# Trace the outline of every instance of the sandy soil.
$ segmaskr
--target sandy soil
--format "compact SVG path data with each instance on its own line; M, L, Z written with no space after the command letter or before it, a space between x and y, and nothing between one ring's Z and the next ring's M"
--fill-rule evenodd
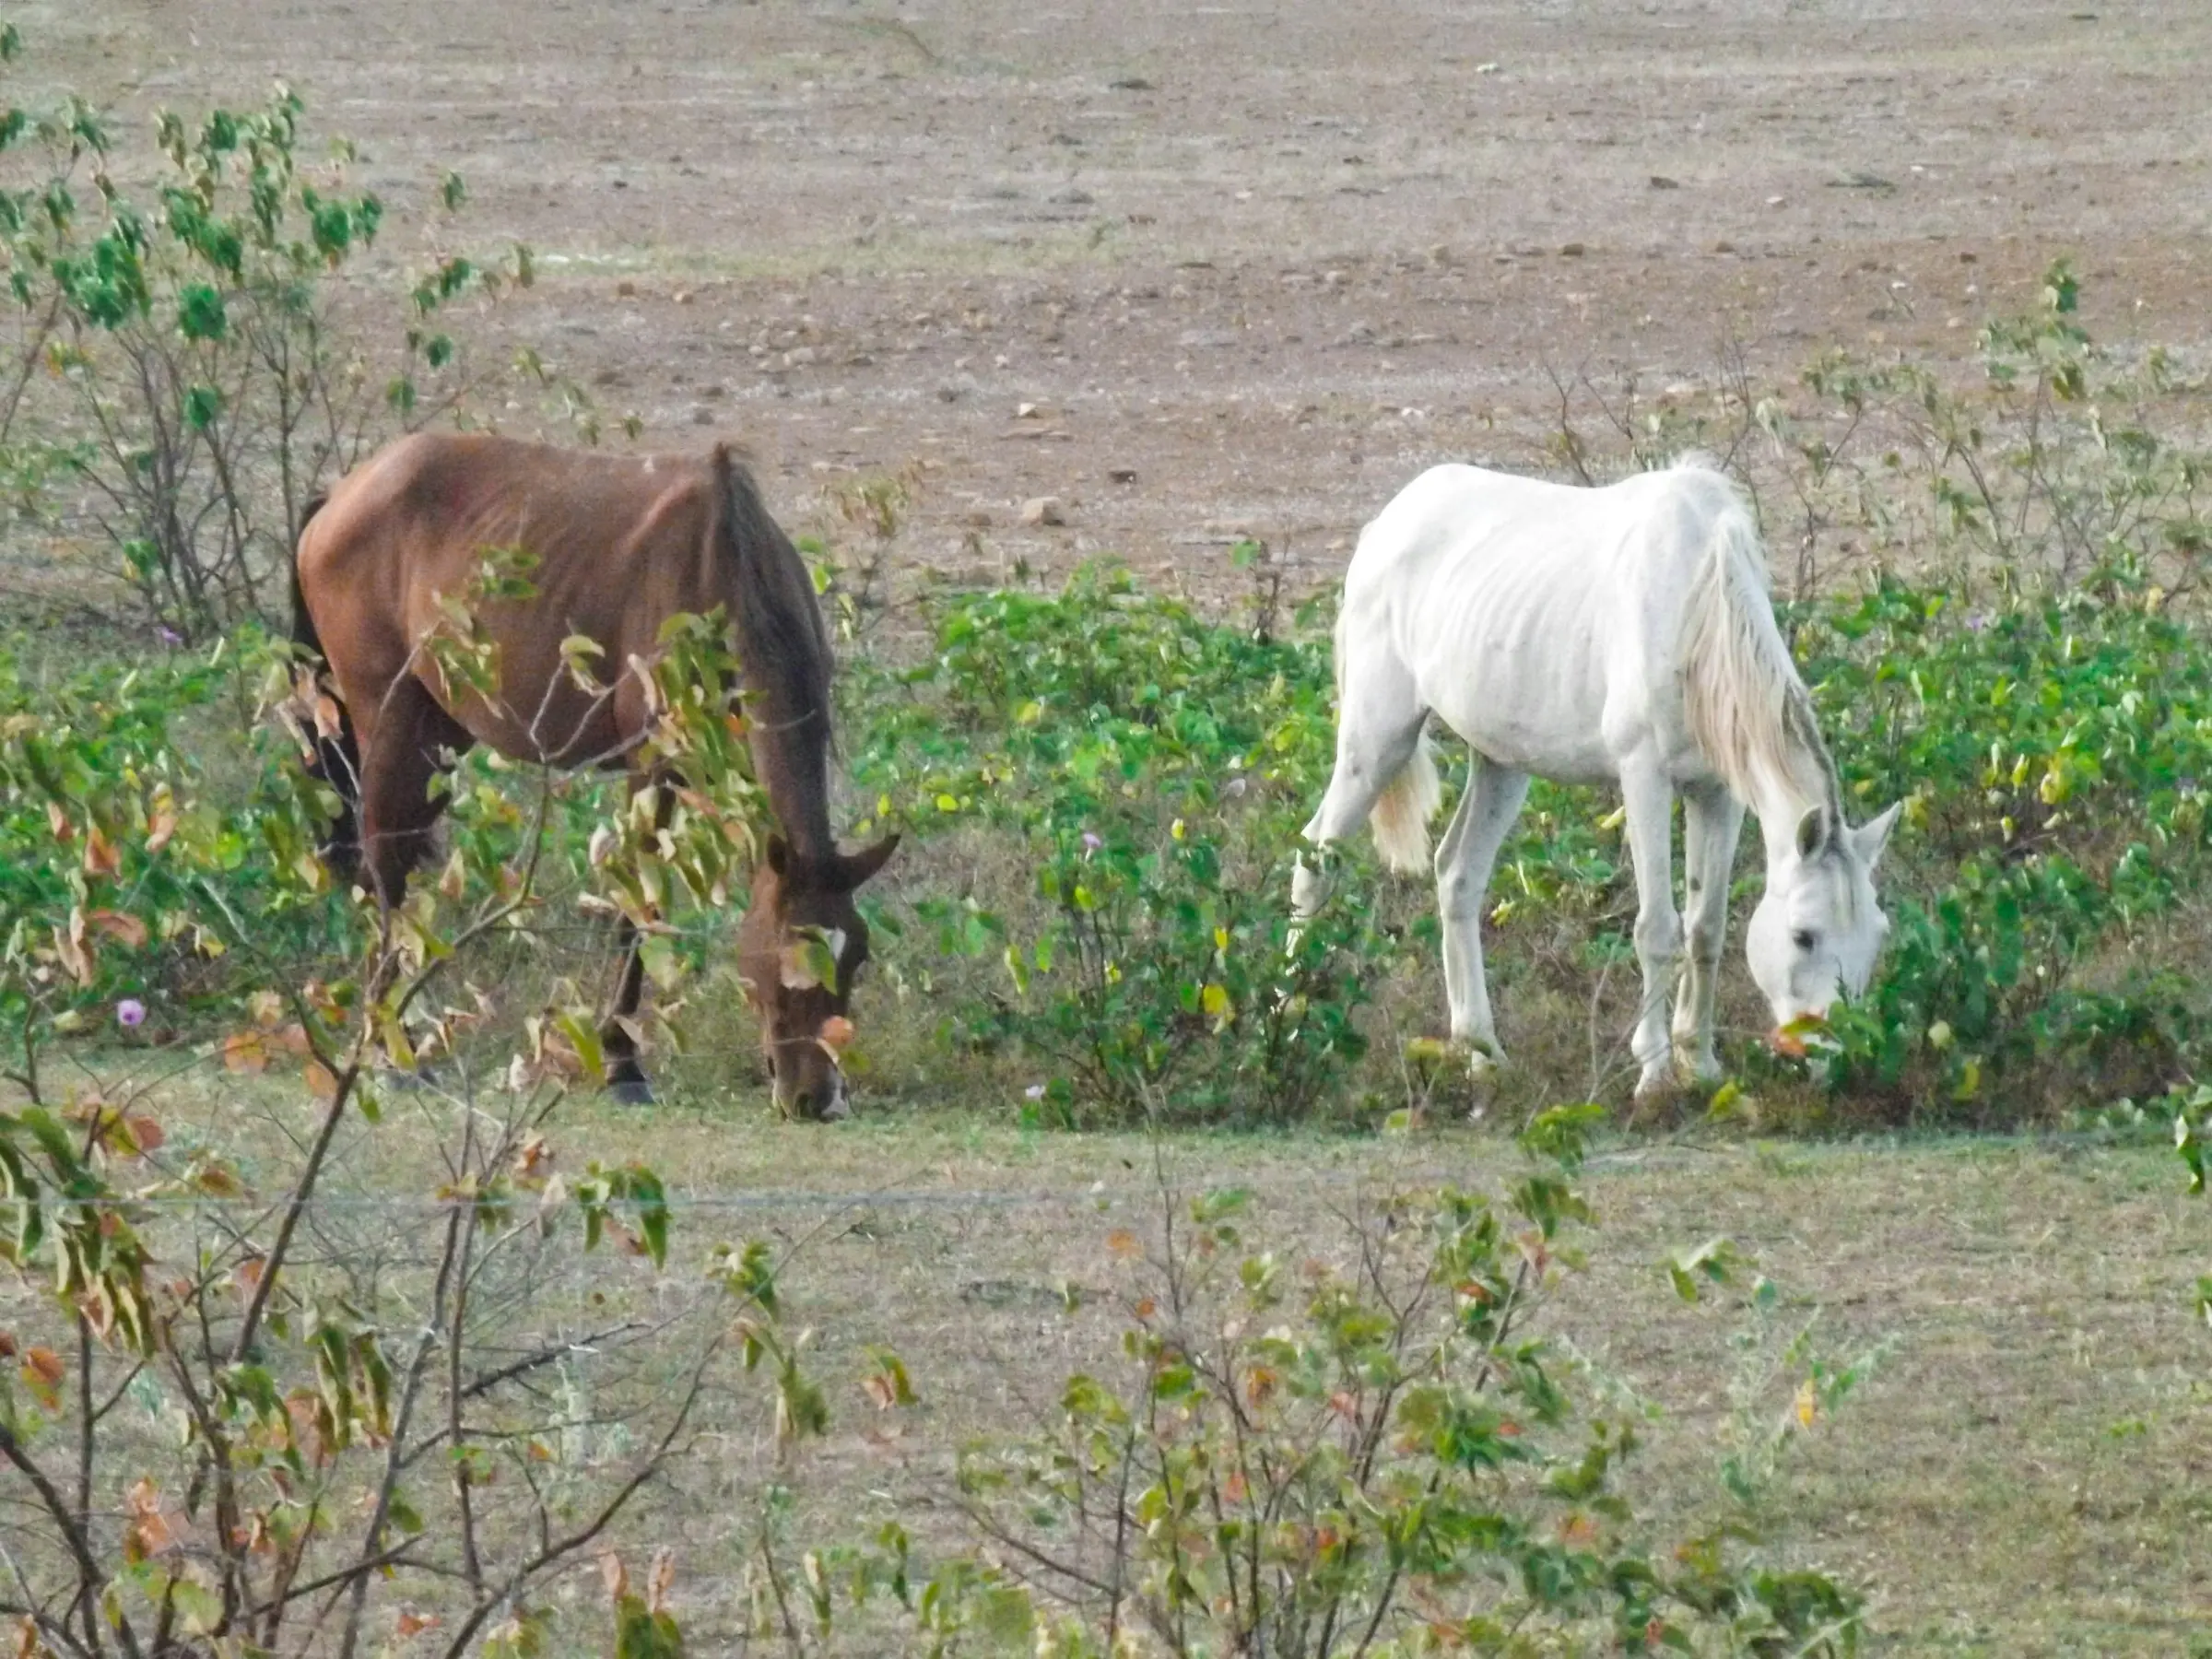
M369 183L416 208L449 165L472 192L456 246L534 245L542 282L475 328L480 362L525 339L661 446L739 436L768 462L786 516L811 512L828 474L919 466L920 490L898 552L971 574L1109 550L1205 582L1244 532L1328 569L1361 523L1423 464L1448 456L1538 467L1560 406L1552 377L1661 392L1710 383L1731 351L1770 382L1828 345L1961 359L1983 316L2027 304L2053 255L2074 255L2100 337L2206 341L2212 10L2187 1L1535 0L1475 5L747 4L383 0L53 0L24 10L35 69L133 112L255 98L279 74L305 93L315 128L359 139ZM1066 503L1065 528L1023 526L1019 504L1048 493ZM383 247L394 266L421 251L403 234Z

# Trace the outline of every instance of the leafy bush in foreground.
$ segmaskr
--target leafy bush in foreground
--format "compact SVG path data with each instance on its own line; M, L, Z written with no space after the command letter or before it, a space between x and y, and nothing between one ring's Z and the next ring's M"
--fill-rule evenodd
M1121 1229L1105 1241L1124 1265L1122 1367L1069 1375L1045 1421L969 1451L959 1467L959 1504L979 1552L944 1565L916 1594L899 1527L841 1562L861 1596L887 1588L913 1610L934 1653L955 1652L971 1635L988 1649L1056 1655L1275 1653L1306 1655L1617 1652L1840 1656L1857 1650L1859 1598L1827 1576L1765 1559L1737 1501L1725 1521L1663 1548L1631 1501L1641 1414L1591 1409L1582 1371L1550 1335L1562 1282L1581 1258L1570 1234L1588 1215L1571 1176L1595 1109L1571 1107L1539 1117L1524 1142L1548 1151L1501 1197L1453 1189L1394 1194L1350 1223L1335 1261L1288 1261L1251 1236L1265 1223L1240 1190L1210 1190L1183 1205L1163 1182L1160 1225L1147 1237ZM1797 1344L1778 1366L1797 1399L1759 1443L1771 1473L1774 1438L1823 1418L1850 1387ZM1673 1269L1701 1286L1727 1279L1737 1258L1717 1241Z
M555 1142L572 1084L603 1075L596 1013L575 997L542 1002L499 972L495 942L527 936L549 909L537 886L549 791L533 815L465 803L448 865L373 924L345 926L313 850L323 813L297 768L265 764L239 800L213 803L182 740L229 670L182 660L104 688L9 689L0 728L0 1000L12 1027L0 1080L0 1258L26 1281L0 1337L0 1451L11 1511L6 1610L18 1653L79 1659L365 1653L435 1631L433 1652L521 1656L583 1644L544 1588L580 1552L607 1548L720 1382L764 1371L782 1443L820 1429L826 1409L778 1324L772 1253L765 1243L713 1250L693 1273L670 1272L670 1201L648 1166L569 1162ZM701 886L700 844L679 818L662 842L609 833L595 864L613 892ZM725 728L677 719L655 733L688 761L699 813L747 833L755 794L700 762L700 724L726 754ZM679 1653L660 1568L644 1596L629 1593L617 1564L608 1575L620 1653ZM196 999L221 1041L172 1042L185 1010L167 953L224 965ZM289 919L340 922L312 971L281 957ZM114 1034L92 1065L54 1047L93 1023ZM207 1093L175 1087L194 1069L224 1080ZM264 694L289 688L284 664L270 662ZM661 665L672 679L694 660L678 645Z

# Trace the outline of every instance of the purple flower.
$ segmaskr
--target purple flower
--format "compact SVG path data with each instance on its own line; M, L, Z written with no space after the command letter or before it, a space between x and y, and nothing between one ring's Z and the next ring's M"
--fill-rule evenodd
M1970 631L1980 632L1986 627L1990 618L1986 613L1978 610L1969 614L1964 622Z
M160 626L157 631L157 637L163 645L172 648L180 647L185 642L181 633L167 626Z
M1094 832L1087 830L1082 834L1081 839L1087 853L1094 853L1101 848L1104 843L1102 838Z
M135 998L125 998L118 1002L115 1011L118 1021L125 1029L135 1029L143 1023L147 1012L143 1002Z
M1033 1084L1025 1090L1025 1097L1032 1101L1043 1099L1046 1092L1046 1087L1042 1084Z

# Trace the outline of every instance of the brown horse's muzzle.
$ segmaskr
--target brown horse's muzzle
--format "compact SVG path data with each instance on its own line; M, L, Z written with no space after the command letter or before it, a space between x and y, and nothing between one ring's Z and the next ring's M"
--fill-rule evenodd
M771 1058L774 1098L781 1115L793 1120L839 1121L850 1115L845 1077L829 1043L816 1039L799 1039L774 1042Z

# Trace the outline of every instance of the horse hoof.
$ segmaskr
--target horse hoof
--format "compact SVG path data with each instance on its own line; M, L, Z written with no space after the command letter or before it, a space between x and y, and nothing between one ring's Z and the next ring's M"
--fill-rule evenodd
M1712 1087L1723 1082L1726 1075L1717 1057L1712 1055L1692 1056L1678 1053L1676 1060L1676 1076L1683 1087L1692 1088Z
M1467 1070L1470 1082L1479 1088L1494 1087L1500 1080L1507 1068L1507 1060L1501 1050L1477 1048L1468 1051Z
M617 1103L629 1106L650 1106L657 1103L655 1095L649 1081L641 1077L618 1078L608 1084L609 1092Z

